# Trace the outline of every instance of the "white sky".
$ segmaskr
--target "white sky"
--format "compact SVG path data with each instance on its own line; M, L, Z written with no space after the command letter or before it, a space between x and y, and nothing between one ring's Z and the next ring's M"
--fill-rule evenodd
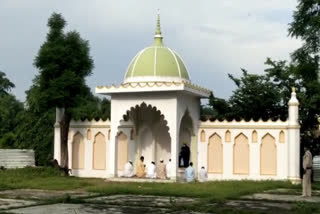
M89 1L81 0L30 0L26 1L12 0L0 0L0 70L6 73L10 80L15 83L16 87L12 92L21 100L25 100L25 91L31 86L32 80L37 73L36 69L33 65L33 60L45 39L48 29L46 25L48 19L53 12L61 13L68 23L67 30L77 30L84 39L88 40L91 47L91 55L95 64L93 74L87 80L88 85L94 90L95 86L102 85L118 84L122 82L128 64L138 51L152 44L155 29L157 8L160 8L162 33L164 37L164 43L169 47L177 51L182 56L194 83L210 89L219 97L228 98L235 87L232 81L228 79L227 74L241 75L240 68L244 68L253 73L263 73L265 68L264 63L267 57L279 60L289 59L291 53L300 46L300 42L287 36L288 23L292 22L292 14L297 4L296 0L203 0L199 1L183 0L163 0L159 1L149 0L133 0L125 1L93 0Z

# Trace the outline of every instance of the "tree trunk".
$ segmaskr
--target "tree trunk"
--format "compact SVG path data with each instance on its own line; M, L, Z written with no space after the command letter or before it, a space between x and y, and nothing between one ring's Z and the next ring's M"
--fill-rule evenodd
M61 157L60 166L62 170L63 168L64 173L67 175L69 174L68 157L68 139L69 127L71 119L71 115L69 113L65 112L64 113L62 119L60 122L60 127L61 145Z

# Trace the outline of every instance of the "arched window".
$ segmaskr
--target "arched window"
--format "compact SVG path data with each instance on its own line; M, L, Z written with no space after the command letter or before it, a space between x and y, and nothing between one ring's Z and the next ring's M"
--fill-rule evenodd
M206 140L206 135L204 130L202 130L200 134L200 140L201 142L205 142Z
M130 132L130 140L134 140L134 135L135 135L133 127Z

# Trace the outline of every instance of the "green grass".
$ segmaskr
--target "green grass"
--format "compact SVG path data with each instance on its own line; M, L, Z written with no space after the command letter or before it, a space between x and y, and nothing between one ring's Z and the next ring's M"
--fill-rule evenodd
M298 188L288 182L280 181L251 181L247 180L243 181L221 181L202 183L132 183L106 182L102 179L95 179L71 177L67 177L61 176L54 168L25 168L23 169L11 169L0 171L0 190L13 189L20 189L24 188L33 189L60 190L82 190L99 193L106 195L115 194L139 194L150 195L173 196L180 196L202 198L206 198L210 200L219 200L237 198L243 195L259 192L270 189L281 188Z
M35 168L13 169L4 170L0 171L0 190L17 189L31 189L54 190L80 190L98 193L102 195L124 194L145 195L170 196L181 196L186 197L199 198L199 203L195 205L173 206L173 209L180 210L188 210L208 212L219 213L272 213L275 211L266 212L262 212L247 210L246 208L234 209L225 205L226 200L233 199L239 199L241 196L261 192L267 190L281 188L300 190L301 185L293 185L289 182L285 181L251 181L247 180L239 181L219 181L203 183L134 183L106 182L102 179L97 179L70 177L61 176L59 172L52 168ZM288 213L311 213L320 212L320 205L309 203L296 203ZM78 199L61 198L60 201L68 203L67 199L71 200L70 203L76 203ZM314 183L312 188L320 190L320 183ZM214 206L206 206L209 204L217 204ZM54 203L49 201L48 203Z

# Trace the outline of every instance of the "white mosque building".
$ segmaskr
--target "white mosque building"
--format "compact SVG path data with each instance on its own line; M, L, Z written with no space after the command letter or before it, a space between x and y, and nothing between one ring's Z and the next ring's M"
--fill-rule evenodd
M180 148L184 142L190 147L191 152L190 159L194 164L196 172L203 166L208 170L208 180L248 179L258 180L265 179L288 180L295 182L300 180L299 170L300 154L300 127L298 121L298 109L299 103L293 89L289 103L289 118L285 121L261 121L200 121L200 99L210 96L210 90L196 85L191 82L190 76L182 59L176 52L163 44L163 39L160 29L160 20L158 15L157 26L153 45L149 46L138 52L129 64L122 84L118 86L96 86L96 93L111 96L111 120L71 121L68 140L69 156L69 164L73 175L81 177L90 177L113 178L120 176L127 161L131 160L135 163L143 155L146 163L154 161L158 164L160 159L164 159L166 164L171 157L173 168L171 179L176 181L183 176L183 169L179 169L178 165ZM54 158L60 163L60 133L59 122L61 118L61 111L57 108L54 143Z

